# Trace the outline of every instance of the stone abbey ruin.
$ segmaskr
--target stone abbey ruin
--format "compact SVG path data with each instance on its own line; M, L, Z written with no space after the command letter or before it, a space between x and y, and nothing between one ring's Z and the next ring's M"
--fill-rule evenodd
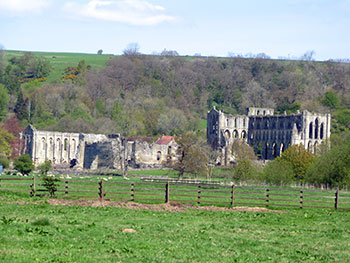
M247 109L247 115L229 115L217 110L214 108L208 112L207 119L207 141L214 149L218 149L221 154L221 163L228 164L232 155L230 146L234 140L241 139L254 148L255 154L262 160L271 160L278 156L291 145L297 145L302 144L309 151L315 153L319 145L330 136L331 118L331 114L323 114L313 113L306 111L298 111L293 114L288 114L274 115L274 110L269 108L256 108L252 107Z
M46 160L50 160L55 167L89 169L124 169L126 165L134 168L161 167L170 163L176 159L176 150L178 146L173 136L162 136L152 143L145 137L126 138L116 134L105 135L101 134L68 133L45 131L39 131L30 124L20 136L22 140L21 151L30 155L35 165L42 163ZM228 115L214 108L207 114L207 143L220 152L218 163L228 165L233 159L231 146L234 140L241 139L254 148L255 154L262 160L271 160L279 155L290 146L302 144L309 152L316 152L317 148L330 134L331 114L319 114L306 111L298 111L293 114L274 115L274 110L267 108L247 108L247 115Z
M21 152L26 153L30 155L35 165L42 163L46 160L50 160L56 168L69 168L92 169L124 169L126 165L136 168L155 167L159 167L172 161L172 156L175 152L177 146L173 136L163 136L153 143L148 142L143 138L126 138L116 134L105 135L101 134L68 133L45 131L41 131L36 129L30 124L20 136L22 139Z

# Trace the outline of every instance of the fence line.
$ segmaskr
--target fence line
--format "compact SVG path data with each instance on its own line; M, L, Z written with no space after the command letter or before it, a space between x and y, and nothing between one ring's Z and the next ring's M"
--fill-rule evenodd
M116 182L108 181L67 180L56 183L55 195L59 198L98 198L101 200L118 200L162 202L177 202L198 204L227 205L249 205L271 207L277 206L284 207L315 208L341 209L350 210L350 193L337 190L332 192L303 189L293 189L264 187L245 187L233 185L207 184L196 184L178 183L170 181L166 182ZM31 197L44 195L49 190L44 188L39 178L12 178L0 177L0 191L28 192ZM29 183L22 183L25 181Z

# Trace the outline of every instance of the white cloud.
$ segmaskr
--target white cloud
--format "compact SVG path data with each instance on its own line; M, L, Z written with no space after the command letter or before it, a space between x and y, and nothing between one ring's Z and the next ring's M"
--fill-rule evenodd
M38 12L43 8L49 5L49 0L0 0L0 10L6 11L14 13L33 12Z
M175 17L164 14L165 9L161 6L152 4L144 0L119 0L111 1L91 0L90 2L84 5L73 2L66 3L64 6L64 10L79 16L110 21L126 23L127 24L149 26L161 24L161 23L175 21Z

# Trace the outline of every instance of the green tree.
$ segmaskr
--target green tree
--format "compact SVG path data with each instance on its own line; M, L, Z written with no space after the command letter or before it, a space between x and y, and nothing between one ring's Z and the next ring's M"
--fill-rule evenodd
M47 174L51 169L51 161L49 160L45 160L45 162L44 162L39 165L38 166L37 168L39 169L42 175L47 175Z
M44 186L48 191L51 197L55 195L55 193L57 190L58 184L56 183L60 182L60 179L53 176L44 175L42 178L43 182L42 186Z
M34 170L34 166L31 158L28 154L24 154L15 160L14 165L15 169L24 175L29 175L32 170Z
M177 138L177 142L179 146L177 150L178 159L175 163L173 167L175 170L179 172L179 179L182 179L185 172L190 173L196 175L202 172L207 172L208 168L208 157L205 150L206 145L205 141L200 138L196 133L192 132L188 132L178 137Z
M307 170L311 164L314 159L314 155L306 150L303 145L294 145L290 147L284 152L283 152L281 158L280 156L281 161L284 161L290 164L293 170L294 176L297 181L303 181Z
M345 186L350 186L350 135L348 134L342 138L338 138L338 143L332 146L331 149L322 155L313 162L307 171L305 178L308 182L316 184L323 184L327 185L331 187L338 186L342 187Z
M321 103L329 108L334 110L339 108L340 106L340 101L337 95L333 90L328 90L321 99Z
M103 51L102 49L99 49L97 52L98 55L102 55Z
M267 164L263 169L262 173L262 177L261 179L268 184L277 185L287 185L293 182L294 182L295 178L293 169L292 165L288 162L283 160L280 157L276 158Z
M9 101L7 90L1 83L0 86L0 121L1 121L5 118L7 111L7 105Z
M6 131L4 128L0 127L0 157L8 159L10 156L12 151L11 146L11 142L14 138L14 136Z

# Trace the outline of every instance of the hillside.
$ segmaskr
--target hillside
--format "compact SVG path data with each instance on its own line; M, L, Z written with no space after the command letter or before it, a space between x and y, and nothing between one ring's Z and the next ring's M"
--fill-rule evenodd
M256 58L224 58L161 56L152 56L135 53L119 56L67 53L56 53L34 52L32 56L19 51L5 51L7 57L0 62L1 81L9 94L7 106L9 114L15 113L23 124L31 123L38 127L52 130L107 133L112 132L119 132L125 135L139 135L178 134L188 130L203 130L207 111L214 105L228 113L242 114L247 106L273 107L279 112L293 112L300 109L321 112L331 112L333 116L333 132L340 133L350 129L350 64L330 62L296 61L276 60Z

